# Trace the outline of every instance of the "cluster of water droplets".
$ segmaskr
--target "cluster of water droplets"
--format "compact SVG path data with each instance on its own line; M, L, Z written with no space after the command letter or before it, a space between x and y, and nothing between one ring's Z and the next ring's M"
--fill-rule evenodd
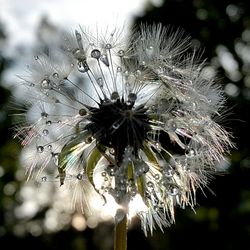
M175 44L176 34L164 41L163 36L167 31L160 26L143 29L136 39L132 40L131 49L117 43L113 32L108 39L95 38L84 31L77 31L62 41L57 59L53 61L47 56L35 56L36 66L30 67L31 77L23 80L30 90L33 101L32 105L40 108L39 114L33 118L28 127L20 129L19 133L25 137L22 143L26 148L32 148L32 155L28 168L29 175L38 169L40 182L48 182L54 179L63 185L65 181L77 183L87 179L101 196L111 195L119 205L128 204L140 196L147 210L143 209L142 213L138 212L144 222L143 229L147 230L145 223L151 223L150 230L154 221L159 225L167 225L166 220L174 221L174 207L177 203L182 207L195 205L195 190L199 187L207 185L208 178L205 172L216 170L215 164L221 160L231 145L228 133L212 119L223 105L223 99L213 86L213 82L202 78L199 67L193 63L193 56L179 57L187 41ZM127 129L135 129L134 123L141 129L145 124L145 134L136 132L126 141L140 139L138 144L127 145L119 157L115 156L117 150L107 138L118 132L124 123L128 122ZM56 176L44 175L40 173L49 165L53 165L57 172ZM111 117L110 122L102 116L102 112L106 112L108 104L115 118ZM99 129L99 123L104 122L105 127ZM93 152L97 154L96 158L91 157ZM90 158L97 165L88 162ZM100 179L97 186L95 178ZM180 57L185 62L179 62Z

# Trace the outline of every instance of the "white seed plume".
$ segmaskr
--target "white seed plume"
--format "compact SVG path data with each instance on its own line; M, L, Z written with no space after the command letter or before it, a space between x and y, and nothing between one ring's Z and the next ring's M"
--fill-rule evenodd
M121 212L129 217L139 216L143 230L152 232L156 225L162 229L175 221L174 211L176 206L183 208L189 206L194 207L196 203L196 190L207 186L211 175L218 171L217 167L232 146L229 133L219 124L225 103L223 94L215 79L207 79L202 73L203 63L197 62L199 58L191 49L190 40L179 31L174 33L170 30L159 25L145 26L126 40L121 37L121 32L117 30L101 35L95 35L82 29L65 36L57 49L51 48L49 55L43 54L36 56L28 69L28 75L20 77L27 90L30 104L25 113L25 121L17 126L16 137L20 138L23 146L23 160L29 178L34 177L46 181L46 169L55 170L60 183L72 190L72 202L83 210L88 209L94 193L106 203L113 202L117 210L116 219L121 218Z

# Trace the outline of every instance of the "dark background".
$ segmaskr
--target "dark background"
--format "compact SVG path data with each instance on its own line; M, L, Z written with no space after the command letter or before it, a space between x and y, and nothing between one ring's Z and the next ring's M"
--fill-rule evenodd
M176 222L171 228L166 228L164 234L159 230L155 231L153 235L146 238L139 227L133 227L128 234L128 249L152 249L159 250L163 249L174 250L186 249L201 250L222 249L228 250L249 249L250 241L250 162L249 145L250 141L249 130L250 90L250 1L202 0L187 1L181 0L167 0L158 8L148 5L144 16L135 17L135 24L160 22L164 24L183 28L193 39L194 44L204 49L203 57L207 59L218 71L219 78L228 95L227 106L231 109L224 125L232 131L236 147L230 155L228 173L223 176L218 176L211 182L210 187L216 195L206 191L207 198L200 192L196 193L198 204L195 213L189 209L176 209ZM94 229L90 229L80 232L69 226L59 232L34 236L28 232L21 236L16 235L14 228L17 222L14 211L19 201L15 198L15 194L22 183L16 179L15 174L19 167L17 160L21 148L18 142L12 139L11 120L9 105L11 92L0 86L0 165L3 170L0 181L0 245L6 244L7 248L15 248L30 250L49 249L73 249L78 250L91 249L111 249L112 241L112 226L103 224ZM231 72L223 66L218 59L218 46L223 46L238 64L238 73L237 77L232 76ZM2 72L13 64L12 60L3 57L0 48L0 82ZM0 39L5 40L4 26L0 30ZM9 184L15 187L13 192L8 191ZM247 51L249 55L247 60ZM41 213L41 217L45 214Z

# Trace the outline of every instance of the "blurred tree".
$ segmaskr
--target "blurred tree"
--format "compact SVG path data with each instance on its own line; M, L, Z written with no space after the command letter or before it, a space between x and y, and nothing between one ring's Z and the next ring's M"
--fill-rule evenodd
M166 25L183 28L192 38L193 45L205 49L202 56L213 66L205 69L212 73L217 72L228 98L229 115L225 117L224 126L231 128L236 147L229 159L230 165L228 173L223 176L217 176L210 186L216 196L206 191L208 198L198 195L197 200L200 205L196 210L196 215L191 211L177 211L176 222L165 234L159 232L151 239L154 249L203 249L240 249L249 244L250 230L250 187L249 183L250 173L250 149L249 145L250 137L249 131L250 83L250 2L237 0L228 1L202 0L185 1L181 0L165 0L161 6L156 8L149 4L145 15L136 19L136 23L156 23L160 22ZM168 241L165 243L158 243Z

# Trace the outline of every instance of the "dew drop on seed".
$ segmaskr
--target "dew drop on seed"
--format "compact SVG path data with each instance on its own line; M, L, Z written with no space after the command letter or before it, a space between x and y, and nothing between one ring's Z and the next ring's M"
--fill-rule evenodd
M42 133L44 136L47 136L49 133L50 132L46 129L44 129Z
M111 100L115 101L116 100L120 97L119 96L118 92L114 92L112 93L110 99L111 97Z
M156 143L155 145L157 149L161 149L162 147L161 148L161 143L157 142Z
M173 177L173 170L171 169L169 169L165 171L164 174L165 177L169 178Z
M59 155L60 154L56 153L52 152L52 154L51 152L52 158L56 165L58 165Z
M42 153L44 151L44 147L42 146L37 146L37 151L38 153Z
M169 129L174 132L176 131L177 127L176 123L172 120L170 120L168 124L169 125Z
M147 187L151 189L155 186L154 185L150 180L148 183L147 181Z
M113 129L115 130L119 129L120 125L121 127L121 122L114 122L112 126Z
M115 151L112 147L109 151L110 153L110 154L114 155Z
M109 43L108 42L105 46L106 49L111 49L112 47L113 46Z
M52 75L54 79L55 78L58 79L59 78L59 74L56 72L55 71Z
M179 189L177 185L173 184L169 184L167 191L169 195L174 196L175 196L179 193Z
M118 52L118 56L123 57L125 54L124 50L119 50Z
M78 68L79 72L84 73L86 73L89 69L89 68L86 62L83 62L79 61L77 65L78 65Z
M80 117L81 116L85 116L87 113L88 112L84 109L80 109L79 112Z
M103 83L103 78L99 77L97 80L98 85L102 88L104 84Z
M140 70L136 70L135 74L137 77L141 76L141 71Z
M155 180L159 180L160 179L160 175L159 174L155 174L154 176Z
M79 173L79 175L78 173L76 177L78 180L82 180L83 179L83 175Z
M185 152L186 157L192 158L193 157L197 154L196 153L194 149L191 148L189 149Z
M91 136L87 136L89 137L85 138L84 142L85 140L85 143L90 144L93 140Z
M41 87L44 88L48 88L50 84L50 80L49 79L45 79L41 81Z
M128 102L133 103L134 103L137 98L137 95L134 93L130 93L128 96Z
M97 59L99 59L101 56L101 52L97 49L95 49L91 51L91 57Z
M109 66L109 61L107 55L103 54L104 55L101 55L100 59L108 68Z
M143 172L146 173L149 171L149 167L146 163L143 167Z
M73 53L75 57L76 58L78 59L82 58L82 54L80 50L81 49L77 49L73 51Z
M146 53L148 57L152 57L154 52L154 47L152 46L148 46L150 47L146 48Z
M48 181L47 180L47 178L48 177L45 176L41 177L41 181L44 182Z

